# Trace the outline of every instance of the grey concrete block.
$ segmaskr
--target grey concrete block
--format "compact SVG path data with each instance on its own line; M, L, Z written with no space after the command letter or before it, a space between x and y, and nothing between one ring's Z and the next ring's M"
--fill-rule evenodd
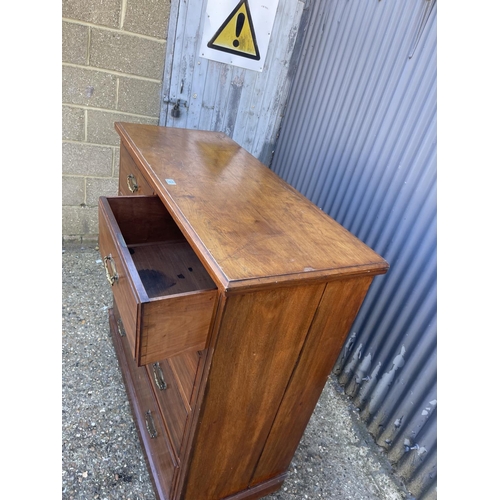
M89 27L73 23L63 22L62 25L62 62L85 65L87 61L87 49L88 45Z
M140 118L124 114L108 112L103 112L96 110L87 110L87 140L92 143L101 144L105 144L113 146L119 146L119 137L114 127L114 122L125 122L158 125L159 119L157 118Z
M125 14L124 25L124 29L131 32L138 33L164 39L166 39L166 35L170 10L170 0L128 0Z
M98 201L100 196L118 196L118 178L86 178L86 205L90 207L98 205Z
M63 175L80 175L106 177L111 177L113 169L113 153L112 148L81 143L63 143L62 148L62 171Z
M98 211L97 207L66 207L62 206L62 234L67 238L72 239L76 237L85 239L92 238L97 239L98 231Z
M97 107L101 108L114 109L116 104L116 95L117 77L108 73L87 69L62 65L62 102L68 104L73 104Z
M160 111L161 83L157 83L149 81L130 78L119 77L117 109L121 111L150 116L154 117L159 116Z
M156 41L136 36L91 28L90 65L96 67L154 79L162 80L166 45L163 41Z
M64 140L83 141L85 137L85 111L80 108L75 108L67 106L62 106L62 139Z
M62 17L65 18L83 21L91 23L115 28L119 28L122 0L62 0Z
M62 206L79 206L85 203L85 177L78 177L62 176Z

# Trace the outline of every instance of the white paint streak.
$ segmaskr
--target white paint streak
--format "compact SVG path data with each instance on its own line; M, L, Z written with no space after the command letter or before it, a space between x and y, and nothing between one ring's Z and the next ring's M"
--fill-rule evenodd
M405 365L404 355L406 352L405 346L402 346L399 354L395 357L393 361L393 365L390 371L386 373L382 376L380 381L375 388L370 402L370 412L375 413L388 391L395 377L396 371L400 368Z
M356 376L355 374L356 383L360 384L365 378L366 374L368 371L371 365L372 357L371 353L370 353L364 357L362 361L358 366L356 370Z

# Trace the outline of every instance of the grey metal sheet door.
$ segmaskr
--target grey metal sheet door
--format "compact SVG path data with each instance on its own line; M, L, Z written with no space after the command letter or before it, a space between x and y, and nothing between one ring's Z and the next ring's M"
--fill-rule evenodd
M172 0L167 43L162 106L159 125L183 128L222 131L267 165L270 163L289 91L291 80L296 70L296 62L294 58L303 28L301 26L304 2L300 0L279 0L264 67L260 72L214 61L198 56L203 31L206 0ZM179 101L177 117L172 117L172 110ZM240 0L227 0L236 6Z

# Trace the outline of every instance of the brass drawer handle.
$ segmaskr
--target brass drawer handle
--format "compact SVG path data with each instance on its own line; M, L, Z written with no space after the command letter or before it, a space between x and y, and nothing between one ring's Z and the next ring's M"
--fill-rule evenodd
M138 191L139 187L136 179L133 174L129 174L127 177L127 183L129 190L133 193L137 191Z
M149 409L145 414L145 421L147 430L149 434L152 439L156 438L158 434L157 433L151 411Z
M116 268L115 263L110 253L109 255L105 256L104 259L104 265L107 279L111 286L113 286L118 280L118 276ZM111 273L109 269L109 268L111 267Z
M153 373L156 385L161 390L165 390L167 387L167 385L164 378L163 372L158 362L153 363Z
M126 335L123 324L121 318L118 318L117 323L118 331L121 337L123 337Z

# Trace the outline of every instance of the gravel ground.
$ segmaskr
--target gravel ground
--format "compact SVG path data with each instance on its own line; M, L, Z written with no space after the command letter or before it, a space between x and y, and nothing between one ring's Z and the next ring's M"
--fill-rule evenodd
M112 295L105 278L99 253L94 243L85 245L63 244L62 266L62 500L116 499L133 500L143 499L154 500L154 493L135 427L109 332L107 310L112 302ZM280 491L268 496L266 500L291 500L316 499L397 500L410 498L391 472L388 462L358 420L358 416L332 379L327 384L292 462L288 478Z

